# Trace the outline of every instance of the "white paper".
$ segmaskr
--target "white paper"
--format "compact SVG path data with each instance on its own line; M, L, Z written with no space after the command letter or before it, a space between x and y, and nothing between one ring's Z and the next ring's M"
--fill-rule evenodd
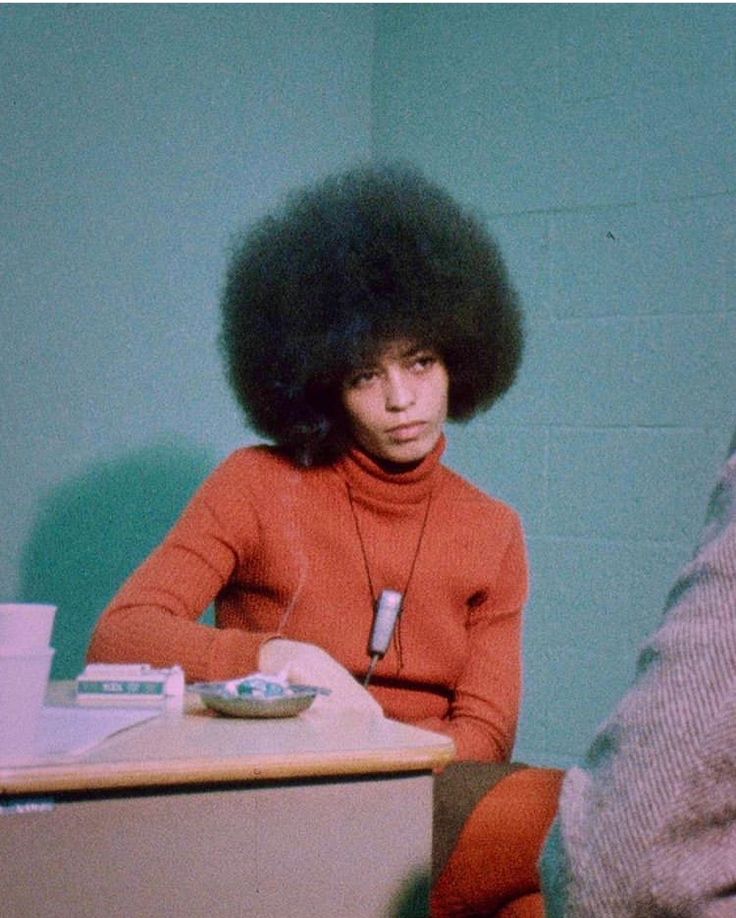
M141 709L65 707L49 706L43 708L38 738L38 759L45 759L62 756L77 755L88 751L118 732L153 718L161 713L160 709Z

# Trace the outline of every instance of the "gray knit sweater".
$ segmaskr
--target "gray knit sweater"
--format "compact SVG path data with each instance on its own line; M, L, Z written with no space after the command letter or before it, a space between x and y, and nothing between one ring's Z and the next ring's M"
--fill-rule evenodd
M711 497L704 532L693 560L683 569L668 598L662 625L646 642L639 657L635 683L598 731L582 766L570 769L563 786L559 815L548 838L540 864L548 918L632 918L736 916L736 433L723 472Z

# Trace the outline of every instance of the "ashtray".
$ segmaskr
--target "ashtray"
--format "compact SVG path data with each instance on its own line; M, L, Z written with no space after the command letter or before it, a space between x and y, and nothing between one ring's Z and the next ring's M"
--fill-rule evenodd
M225 716L247 718L282 718L295 716L309 707L318 694L329 694L329 690L314 686L290 684L281 679L268 677L261 674L254 674L246 677L222 682L204 682L191 684L190 689L198 693L205 706Z

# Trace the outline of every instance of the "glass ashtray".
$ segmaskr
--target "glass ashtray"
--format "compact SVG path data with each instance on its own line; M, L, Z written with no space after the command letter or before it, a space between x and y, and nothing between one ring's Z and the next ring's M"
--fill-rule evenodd
M198 694L206 707L224 716L247 718L282 718L295 716L308 708L319 694L330 694L328 689L314 686L290 684L280 678L254 674L243 678L219 682L202 682L192 684L189 688Z

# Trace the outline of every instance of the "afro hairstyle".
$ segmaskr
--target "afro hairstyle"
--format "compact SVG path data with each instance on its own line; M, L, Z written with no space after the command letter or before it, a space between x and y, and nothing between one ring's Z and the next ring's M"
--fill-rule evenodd
M362 165L288 196L281 209L257 222L234 241L221 302L222 322L219 341L232 389L252 428L306 466L334 461L347 448L350 433L341 400L341 386L348 374L367 365L390 341L405 340L433 350L443 360L449 375L448 418L462 421L491 406L513 384L524 348L521 310L498 248L481 221L410 165Z

